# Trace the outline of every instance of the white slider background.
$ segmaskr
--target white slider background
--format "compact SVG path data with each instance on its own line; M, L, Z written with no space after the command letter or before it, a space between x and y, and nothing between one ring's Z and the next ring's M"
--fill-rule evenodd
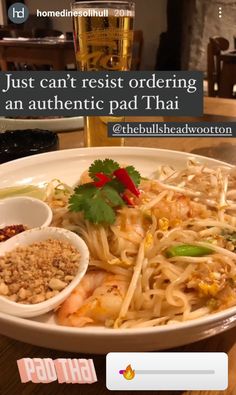
M106 359L106 385L109 390L202 390L225 390L228 385L228 356L224 353L170 353L160 353L108 353ZM133 370L137 370L137 373L133 380L126 380L118 371L123 370L130 364ZM145 374L139 373L139 371L145 371Z

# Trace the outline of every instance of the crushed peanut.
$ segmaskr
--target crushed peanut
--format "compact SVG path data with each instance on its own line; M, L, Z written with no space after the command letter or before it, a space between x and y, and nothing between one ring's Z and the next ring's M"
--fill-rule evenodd
M74 278L78 270L80 259L80 254L78 250L68 242L51 239L50 239L23 247L19 247L1 257L0 258L0 295L4 296L15 302L27 304L33 304L42 302L56 295L68 285Z

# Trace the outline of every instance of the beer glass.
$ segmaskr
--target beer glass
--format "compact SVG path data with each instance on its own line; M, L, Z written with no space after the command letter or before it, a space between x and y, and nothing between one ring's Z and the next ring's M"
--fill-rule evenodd
M129 70L131 66L133 38L134 8L134 2L128 1L77 1L72 3L74 35L77 68L82 71L125 71ZM124 117L105 116L90 116L85 118L85 146L119 146L124 144L124 139L120 138L112 138L107 136L108 122L120 122L124 121Z

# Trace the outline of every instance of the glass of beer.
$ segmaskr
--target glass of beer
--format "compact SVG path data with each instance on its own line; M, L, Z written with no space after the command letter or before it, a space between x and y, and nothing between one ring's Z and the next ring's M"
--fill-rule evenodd
M72 3L75 49L77 66L78 70L85 71L126 71L130 69L132 57L134 13L134 2L130 1L77 1ZM103 116L90 116L85 118L85 145L89 147L92 146L120 146L124 144L124 139L108 137L108 122L123 122L125 117Z

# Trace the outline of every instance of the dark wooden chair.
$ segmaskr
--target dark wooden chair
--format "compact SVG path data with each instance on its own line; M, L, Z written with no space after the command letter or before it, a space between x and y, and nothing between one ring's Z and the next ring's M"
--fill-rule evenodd
M0 40L1 40L6 37L11 37L9 30L10 29L4 28L6 27L1 27L0 30Z
M62 31L50 29L40 29L38 28L33 31L33 34L36 39L37 38L55 37L58 37L62 35L63 33Z
M207 67L208 89L208 96L214 97L218 95L219 86L222 67L221 62L221 58L220 58L222 51L225 51L229 49L229 41L222 37L211 37L208 44L207 51Z
M136 30L135 32L134 30L133 48L133 52L131 68L133 70L139 70L141 65L142 58L143 44L143 31L141 30Z
M32 32L17 28L14 28L10 26L2 26L4 27L0 27L0 39L9 38L16 38L20 37L31 38L32 36Z
M32 33L21 28L13 27L9 25L10 26L1 26L0 29L0 40L2 40L5 38L17 38L19 37L30 38L32 37ZM26 70L25 65L21 66L23 65L17 63L9 62L8 65L8 69L11 70L17 70L15 71L22 70Z

